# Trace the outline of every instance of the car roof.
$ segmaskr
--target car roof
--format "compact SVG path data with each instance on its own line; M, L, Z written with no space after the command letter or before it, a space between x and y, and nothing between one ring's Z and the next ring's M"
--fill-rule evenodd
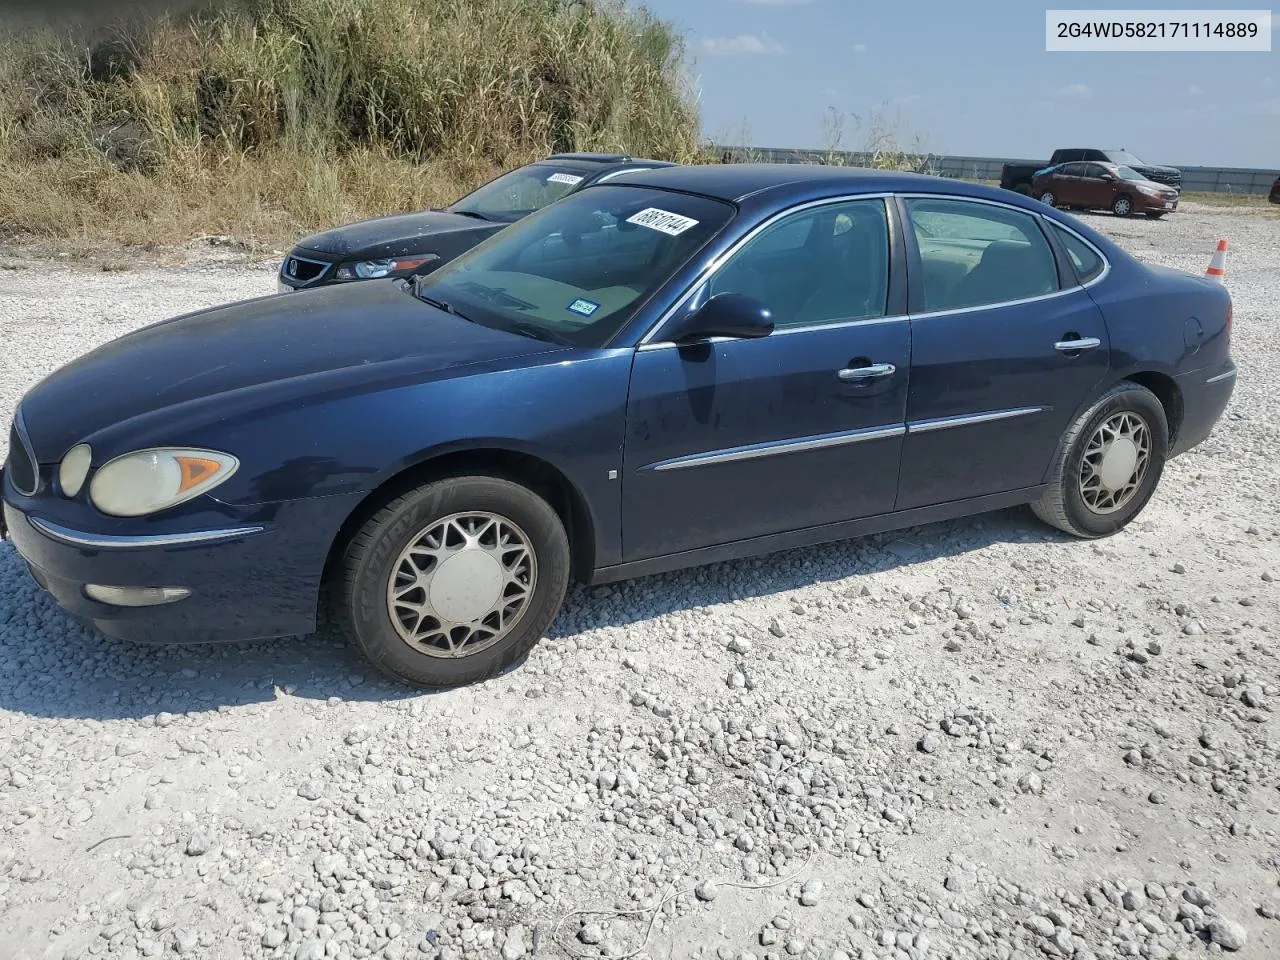
M642 164L656 167L661 166L673 166L674 164L668 161L632 157L625 154L595 153L588 152L567 152L553 154L538 162L561 160L606 164Z
M778 164L713 164L672 166L626 174L610 180L609 183L648 187L698 194L723 201L739 203L754 195L768 191L823 191L861 193L923 191L1008 200L1008 192L960 180L920 174L864 168L801 163Z

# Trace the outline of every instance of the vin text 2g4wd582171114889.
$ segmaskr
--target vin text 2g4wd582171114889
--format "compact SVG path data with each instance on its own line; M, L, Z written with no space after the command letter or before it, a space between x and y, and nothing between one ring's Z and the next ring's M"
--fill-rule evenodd
M1222 284L1139 262L1069 214L1005 191L936 178L801 165L675 167L630 174L577 192L520 221L425 278L344 285L231 304L153 325L97 349L36 384L18 406L3 483L4 519L37 580L66 608L114 636L165 643L306 634L326 597L352 640L383 670L413 683L444 686L487 678L523 656L554 620L571 577L601 582L1021 504L1075 536L1100 537L1121 530L1154 494L1166 460L1205 439L1232 396L1231 299Z

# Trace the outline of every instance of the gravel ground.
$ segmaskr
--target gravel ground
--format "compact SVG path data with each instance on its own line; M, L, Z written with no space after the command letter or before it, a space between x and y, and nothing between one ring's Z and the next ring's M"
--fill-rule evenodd
M1232 406L1209 441L1171 465L1152 504L1124 534L1093 544L1058 537L1021 510L572 593L551 637L517 670L479 687L423 696L383 683L332 635L234 647L150 649L107 641L74 624L38 592L7 542L0 554L0 957L393 958L547 957L926 958L1280 956L1280 752L1271 719L1280 700L1280 456L1280 221L1190 204L1163 223L1091 218L1142 257L1202 272L1217 237L1228 236L1240 380ZM108 273L28 260L0 276L0 419L33 380L97 343L184 309L272 291L272 268L192 255L192 265Z

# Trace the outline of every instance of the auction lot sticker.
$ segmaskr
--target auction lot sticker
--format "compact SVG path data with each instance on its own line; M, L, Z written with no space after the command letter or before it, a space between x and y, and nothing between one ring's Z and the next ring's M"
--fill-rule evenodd
M583 177L565 173L555 173L547 178L547 182L575 185L582 181Z
M678 236L700 222L697 220L657 208L647 208L627 218L627 222L651 228L672 236Z
M1272 15L1270 10L1046 10L1046 50L1061 52L1270 52L1272 48Z

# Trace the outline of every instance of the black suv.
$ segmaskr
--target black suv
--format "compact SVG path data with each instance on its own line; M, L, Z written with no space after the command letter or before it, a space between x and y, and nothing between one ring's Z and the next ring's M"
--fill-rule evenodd
M297 243L281 263L277 288L282 292L346 282L393 277L407 277L428 273L463 253L502 228L577 190L630 171L673 165L665 161L638 159L619 154L563 153L509 171L443 209L386 216L358 222L305 237Z

